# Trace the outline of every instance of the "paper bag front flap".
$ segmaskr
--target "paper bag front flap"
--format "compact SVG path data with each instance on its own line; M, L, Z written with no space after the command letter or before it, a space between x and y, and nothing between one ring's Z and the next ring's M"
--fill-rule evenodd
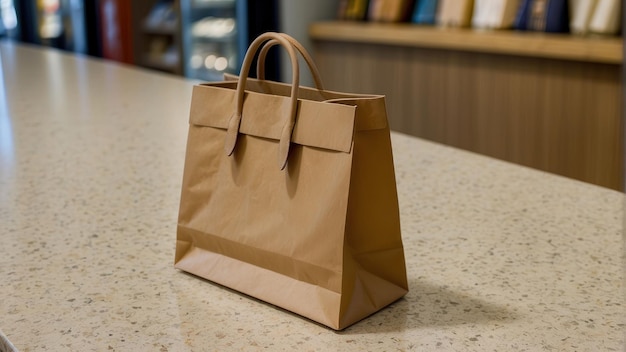
M353 138L356 110L355 106L299 99L295 126L292 133L292 143L343 152L350 152ZM290 97L265 94L246 91L239 133L270 139L279 140L289 112ZM190 124L215 128L226 129L229 121L235 110L236 94L235 90L219 86L203 85L196 85L193 90L190 114Z
M357 107L355 126L355 131L361 131L377 129L382 129L387 127L387 118L385 102L385 96L379 95L347 93L325 90L321 91L315 88L300 86L298 95L301 99L328 103L349 105ZM274 95L289 96L291 89L291 85L285 83L247 78L247 89L257 92ZM230 74L224 74L226 81L212 84L235 89L237 84L238 76Z

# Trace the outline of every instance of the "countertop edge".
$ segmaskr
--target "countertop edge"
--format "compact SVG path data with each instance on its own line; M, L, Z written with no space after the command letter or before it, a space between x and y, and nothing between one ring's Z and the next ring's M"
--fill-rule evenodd
M18 352L18 349L11 343L3 332L4 331L0 330L0 352Z

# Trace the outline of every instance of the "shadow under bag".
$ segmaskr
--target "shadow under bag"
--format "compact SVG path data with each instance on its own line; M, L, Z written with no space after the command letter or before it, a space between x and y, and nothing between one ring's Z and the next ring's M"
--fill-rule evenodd
M405 295L408 290L400 224L394 169L384 96L347 94L323 90L319 75L310 57L298 42L286 34L264 33L250 45L239 76L230 81L201 84L194 87L192 95L187 146L177 232L175 267L291 311L337 330L342 329L370 315ZM293 70L292 85L263 80L263 63L267 50L274 44L281 44L289 54ZM317 89L299 86L298 50L306 58L316 82ZM260 49L258 79L247 78L254 57Z

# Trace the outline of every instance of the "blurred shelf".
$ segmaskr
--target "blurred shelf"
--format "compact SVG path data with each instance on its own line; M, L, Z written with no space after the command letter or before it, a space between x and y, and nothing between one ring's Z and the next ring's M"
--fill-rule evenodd
M388 24L356 22L323 22L313 24L309 30L321 76L325 78L325 86L332 90L385 95L391 129L419 137L613 189L624 190L625 141L623 112L623 46L621 37L587 37L516 31L485 31L421 26L409 24Z
M154 26L144 25L142 28L143 32L147 34L173 35L177 34L179 30L178 28L178 24L174 23L176 24L166 25Z
M391 24L343 21L313 23L310 27L308 32L313 40L340 41L415 47L421 47L489 53L571 60L576 61L605 63L621 65L623 58L623 45L621 37L586 36L579 36L568 34L554 34L508 30L478 30L463 28L448 28L432 26L423 26L412 24Z
M194 0L192 6L196 9L207 9L222 8L235 7L236 5L236 1L234 0Z
M133 54L138 65L148 68L175 74L183 74L182 62L180 23L180 0L172 0L165 2L158 0L143 0L141 1L131 1L131 7L133 31Z
M220 37L198 36L192 35L191 38L192 43L199 43L197 44L208 43L222 44L231 45L236 45L236 39L237 37L235 33L234 35L232 35Z

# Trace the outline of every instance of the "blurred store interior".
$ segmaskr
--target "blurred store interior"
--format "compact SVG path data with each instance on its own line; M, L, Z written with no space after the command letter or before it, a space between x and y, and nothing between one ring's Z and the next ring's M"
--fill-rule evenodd
M244 1L238 0L66 0L0 0L0 37L57 48L73 52L109 59L202 80L220 80L224 72L237 73L248 43L259 34L268 31L278 31L289 32L303 42L307 42L307 23L318 20L328 20L336 18L337 0L323 0L314 2L269 0ZM267 78L280 79L279 54L271 52L267 67Z
M221 80L224 73L238 73L247 45L258 35L266 31L288 32L302 43L314 56L328 90L386 95L390 126L393 130L601 186L624 191L625 186L623 31L623 5L621 0L257 0L0 0L0 40L10 40L55 48L79 55L87 55L204 81ZM291 69L280 50L272 50L266 62L266 79L290 82ZM312 85L310 74L303 69L301 84Z

